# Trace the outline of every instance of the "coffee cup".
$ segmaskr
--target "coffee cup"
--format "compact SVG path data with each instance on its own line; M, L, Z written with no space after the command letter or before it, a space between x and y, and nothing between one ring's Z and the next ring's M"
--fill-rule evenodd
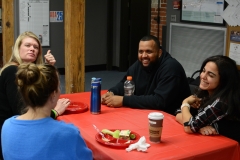
M163 120L164 116L162 113L158 112L152 112L148 114L149 124L149 135L150 141L156 143L160 143L161 139L162 129L163 125L161 124L163 124Z

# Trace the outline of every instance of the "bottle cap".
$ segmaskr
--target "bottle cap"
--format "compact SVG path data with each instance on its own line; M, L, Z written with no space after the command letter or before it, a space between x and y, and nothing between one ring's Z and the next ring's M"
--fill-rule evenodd
M132 80L132 76L127 76L127 80L131 81Z
M101 83L102 79L103 78L95 78L95 81L100 81Z

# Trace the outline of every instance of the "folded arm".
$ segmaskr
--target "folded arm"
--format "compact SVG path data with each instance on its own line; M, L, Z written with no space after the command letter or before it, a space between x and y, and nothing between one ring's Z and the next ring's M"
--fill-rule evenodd
M212 104L204 108L201 108L199 112L196 116L192 116L189 110L189 108L187 104L191 104L190 105L195 102L196 102L197 98L193 96L190 96L183 101L183 107L181 107L181 113L179 113L176 115L176 119L179 123L183 124L185 132L190 133L199 132L202 134L206 134L204 135L211 133L217 134L218 132L218 128L216 128L213 124L221 119L226 116L226 113L223 111L222 110L223 103L218 100L220 99L215 100ZM209 133L205 133L206 131L206 129ZM207 126L211 126L212 127L207 127ZM211 128L214 127L214 130Z

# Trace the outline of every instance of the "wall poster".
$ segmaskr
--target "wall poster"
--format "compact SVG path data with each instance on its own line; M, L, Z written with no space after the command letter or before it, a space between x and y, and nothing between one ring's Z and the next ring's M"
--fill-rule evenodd
M181 21L191 22L204 23L208 23L212 24L223 25L225 24L223 19L221 16L224 10L224 0L182 0L181 19Z
M42 46L49 46L50 44L50 38L49 15L49 0L19 0L19 33L22 33L26 31L31 31L36 34L39 38L42 44Z

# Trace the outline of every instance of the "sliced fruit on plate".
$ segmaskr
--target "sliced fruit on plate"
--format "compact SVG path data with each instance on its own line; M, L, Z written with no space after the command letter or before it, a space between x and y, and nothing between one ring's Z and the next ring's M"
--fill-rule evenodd
M119 138L119 136L120 130L115 130L114 132L107 129L103 129L101 132L105 134L108 134L115 138Z

